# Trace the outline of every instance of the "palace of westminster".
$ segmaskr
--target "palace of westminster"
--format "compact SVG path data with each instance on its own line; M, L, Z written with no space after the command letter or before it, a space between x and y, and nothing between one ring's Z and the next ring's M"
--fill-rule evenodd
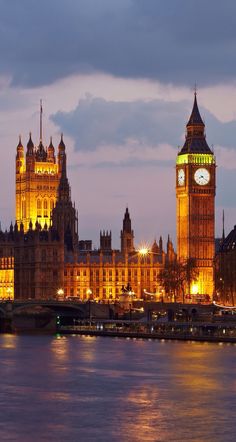
M186 137L184 145L177 154L176 167L176 206L177 254L169 237L165 249L161 236L158 242L155 240L149 252L144 255L134 247L134 233L128 208L125 211L120 238L120 250L112 249L112 232L104 231L100 232L100 248L94 251L90 240L79 240L77 210L71 200L70 186L67 177L66 150L62 135L56 152L51 139L48 147L44 146L42 138L42 106L40 106L40 138L38 146L34 145L30 135L25 149L20 138L16 151L16 205L16 219L8 231L0 232L0 299L42 299L57 298L60 292L65 298L107 300L114 300L118 298L123 286L130 285L137 298L143 298L144 293L166 296L157 277L166 264L176 260L183 261L193 259L197 270L196 279L190 286L190 293L205 296L212 299L217 290L231 293L233 302L236 290L236 227L226 238L222 237L218 253L215 256L215 190L216 184L215 171L216 167L214 154L207 144L205 133L205 125L200 115L195 92L193 109L186 127ZM218 275L217 282L214 274Z

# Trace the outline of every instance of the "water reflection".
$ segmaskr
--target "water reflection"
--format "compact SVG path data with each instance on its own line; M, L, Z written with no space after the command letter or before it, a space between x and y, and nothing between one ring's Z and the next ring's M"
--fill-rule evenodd
M158 389L154 386L144 386L140 383L140 387L130 391L125 399L126 405L123 409L123 414L121 414L121 433L125 434L128 440L147 441L156 441L163 440L163 436L168 441L168 432L164 425L165 419L160 405L159 407L159 394Z
M2 334L4 335L0 335L0 346L1 350L4 349L11 349L16 348L18 336L17 335L9 334Z
M71 337L1 336L1 360L0 371L2 379L0 401L1 406L0 421L1 441L6 440L32 442L55 440L59 441L108 442L178 441L199 442L233 442L236 429L234 411L236 407L235 356L235 346L221 346L210 344L129 340L101 338Z
M57 362L66 362L68 357L68 339L59 335L57 335L55 340L52 341L51 346L51 350L54 357Z

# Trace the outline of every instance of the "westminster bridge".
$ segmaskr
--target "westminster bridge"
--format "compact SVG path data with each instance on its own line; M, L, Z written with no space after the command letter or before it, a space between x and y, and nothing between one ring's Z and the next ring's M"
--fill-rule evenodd
M4 301L0 302L0 331L34 330L39 328L47 330L56 329L61 325L70 325L79 320L104 319L113 319L124 318L129 320L133 319L150 321L158 319L162 317L171 322L175 320L187 321L200 319L207 322L212 316L216 310L216 306L210 305L171 303L144 301L135 301L131 304L124 306L118 302L106 302L106 303L91 301L82 302L77 301L37 300L26 300Z

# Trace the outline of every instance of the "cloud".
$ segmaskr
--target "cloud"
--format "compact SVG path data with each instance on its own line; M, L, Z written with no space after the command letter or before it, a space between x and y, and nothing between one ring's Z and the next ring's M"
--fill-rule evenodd
M183 101L178 103L161 100L138 100L130 102L109 101L102 98L88 96L80 100L75 109L69 112L58 112L51 116L52 121L67 135L74 139L76 151L88 153L99 149L102 155L101 147L110 147L101 158L108 163L116 162L117 154L123 145L123 159L128 161L133 158L133 162L141 160L146 156L147 160L158 160L154 152L162 145L174 146L183 145L185 128L184 121L188 120L191 109L188 102ZM223 151L227 148L235 148L234 137L236 130L236 121L226 122L221 122L207 110L203 108L200 113L205 116L208 145L215 144L224 146ZM140 150L143 154L140 159ZM221 157L225 155L221 152ZM113 146L117 146L117 150Z
M236 203L235 188L235 170L222 168L218 168L217 171L217 205L224 207L235 207Z
M178 103L168 103L161 100L154 100L146 102L141 100L130 102L122 102L108 101L102 98L87 97L80 100L77 107L72 112L59 112L51 116L52 121L66 134L71 136L75 141L75 150L81 150L92 151L102 146L129 144L135 151L137 147L155 146L162 143L175 144L180 138L183 131L184 112L185 106Z
M168 167L173 165L175 160L177 150L171 146L165 144L153 147L145 147L142 149L136 149L132 146L127 145L123 146L104 146L99 148L95 151L84 151L80 152L69 167L70 170L74 170L88 167L91 168L112 168L116 167L129 168L139 168L144 166L153 167Z
M203 0L148 0L70 0L66 1L62 0L14 0L8 1L0 0L1 15L0 20L0 43L1 61L0 74L8 75L14 84L32 86L49 84L73 74L88 72L102 72L121 77L158 79L164 83L170 83L190 85L197 81L202 85L235 80L236 65L235 54L236 35L235 26L236 4L234 0L207 2Z

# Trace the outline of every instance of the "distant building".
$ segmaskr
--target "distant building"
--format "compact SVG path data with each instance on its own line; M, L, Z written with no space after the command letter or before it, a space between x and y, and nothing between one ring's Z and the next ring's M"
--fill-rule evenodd
M221 304L236 305L236 225L234 228L221 243L219 249L216 254L215 263L215 278L216 294L216 298Z

